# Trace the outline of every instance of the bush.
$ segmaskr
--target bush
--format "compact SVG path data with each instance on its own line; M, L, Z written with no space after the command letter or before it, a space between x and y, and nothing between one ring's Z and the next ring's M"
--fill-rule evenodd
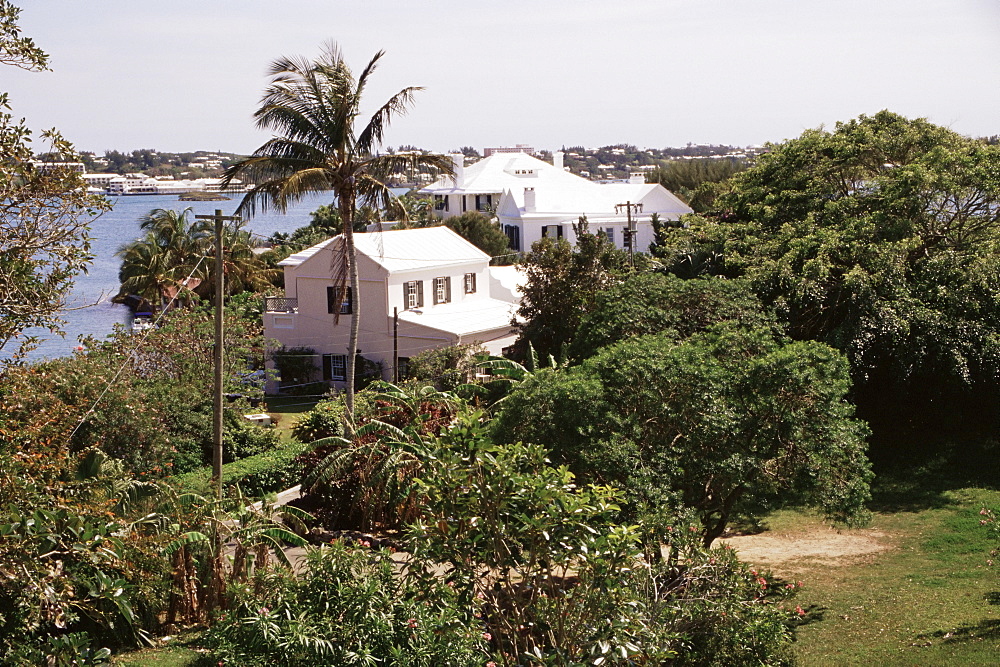
M223 474L223 484L227 487L238 485L246 495L260 496L290 488L300 482L301 470L295 460L306 448L302 446L297 444L280 449L276 449L237 461L224 467Z
M231 420L232 423L228 424L224 436L224 461L229 462L264 453L277 448L280 443L280 437L275 429L261 426L248 421L240 415L236 415L236 419Z
M344 423L346 412L346 405L342 399L338 398L321 400L314 408L298 419L291 429L292 435L301 442L309 443L321 439L331 437L343 437L345 432Z
M483 631L469 606L459 603L457 593L439 581L423 588L398 575L389 551L374 553L367 548L352 548L338 542L307 554L305 571L298 574L268 571L250 585L235 589L232 609L209 633L206 640L222 662L247 666L278 664L308 666L382 664L398 666L454 667L483 664L488 657Z

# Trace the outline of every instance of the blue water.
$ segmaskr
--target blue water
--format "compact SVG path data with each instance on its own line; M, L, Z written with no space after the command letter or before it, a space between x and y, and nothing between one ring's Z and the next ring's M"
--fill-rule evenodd
M59 315L65 321L63 338L44 329L30 329L25 332L40 338L41 344L27 356L30 361L70 355L80 336L91 335L101 339L112 333L115 324L125 324L130 318L129 308L109 301L119 291L118 272L120 260L113 255L122 244L141 237L138 220L154 208L182 210L190 206L194 214L210 214L219 208L227 215L232 215L240 200L240 195L232 195L231 201L182 202L174 195L141 195L110 198L114 207L91 223L93 262L87 274L78 276L67 303L67 309ZM290 232L309 223L311 211L333 201L332 193L316 193L289 207L286 213L267 212L250 219L244 228L265 237L275 232ZM0 356L9 356L16 343L10 342Z

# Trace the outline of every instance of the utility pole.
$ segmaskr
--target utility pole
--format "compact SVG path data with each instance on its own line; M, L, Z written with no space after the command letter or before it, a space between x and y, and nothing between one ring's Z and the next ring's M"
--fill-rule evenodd
M634 253L636 234L637 236L636 222L632 219L633 212L638 213L642 211L642 203L634 203L627 201L626 203L615 205L615 210L616 214L620 213L622 209L625 209L627 214L627 228L624 233L625 239L625 243L628 249L629 253L630 266L634 267Z
M393 313L393 383L397 385L399 381L398 358L398 308L394 306Z
M222 495L223 422L223 353L224 277L224 262L223 229L224 221L236 221L240 218L236 216L224 216L222 211L217 209L214 215L195 215L195 219L211 220L215 221L215 326L215 335L213 355L214 369L213 436L213 479L217 498L221 499Z

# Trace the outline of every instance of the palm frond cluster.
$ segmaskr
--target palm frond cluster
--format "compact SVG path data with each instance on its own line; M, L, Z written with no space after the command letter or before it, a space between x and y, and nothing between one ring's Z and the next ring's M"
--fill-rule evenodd
M168 209L154 209L140 220L140 229L145 233L142 237L121 246L116 254L123 261L119 272L120 290L115 299L120 301L131 295L140 297L154 308L160 308L174 300L183 305L198 298L212 297L214 288L215 253L214 228L208 221L193 219L191 207L179 211ZM254 251L259 244L251 234L237 227L226 227L223 236L224 268L227 295L247 291L262 291L271 287L281 272Z

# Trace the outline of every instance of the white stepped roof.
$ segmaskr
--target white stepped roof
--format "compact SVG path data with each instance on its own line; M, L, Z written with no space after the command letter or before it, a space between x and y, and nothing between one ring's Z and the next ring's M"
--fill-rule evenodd
M455 180L450 177L443 177L418 191L424 194L478 194L501 193L507 190L528 187L547 187L555 183L570 183L574 181L588 181L525 153L496 153L487 158L484 158L469 166L464 168L461 188L455 187Z
M534 212L524 212L524 188L508 190L508 196L520 211L521 217L529 217L535 214L542 216L556 214L579 215L586 214L591 221L601 218L616 218L625 216L624 210L616 213L615 206L629 202L643 204L641 215L646 217L655 212L665 217L675 217L692 212L692 209L670 192L658 184L634 183L616 183L600 184L580 179L579 183L564 184L557 188L536 188ZM498 212L502 215L511 215L515 213L510 207L511 201Z
M358 253L366 256L391 273L489 261L491 257L447 227L438 226L428 228L410 229L354 234L355 245ZM331 245L341 243L342 236L338 235L301 252L292 255L280 262L279 266L297 266Z

